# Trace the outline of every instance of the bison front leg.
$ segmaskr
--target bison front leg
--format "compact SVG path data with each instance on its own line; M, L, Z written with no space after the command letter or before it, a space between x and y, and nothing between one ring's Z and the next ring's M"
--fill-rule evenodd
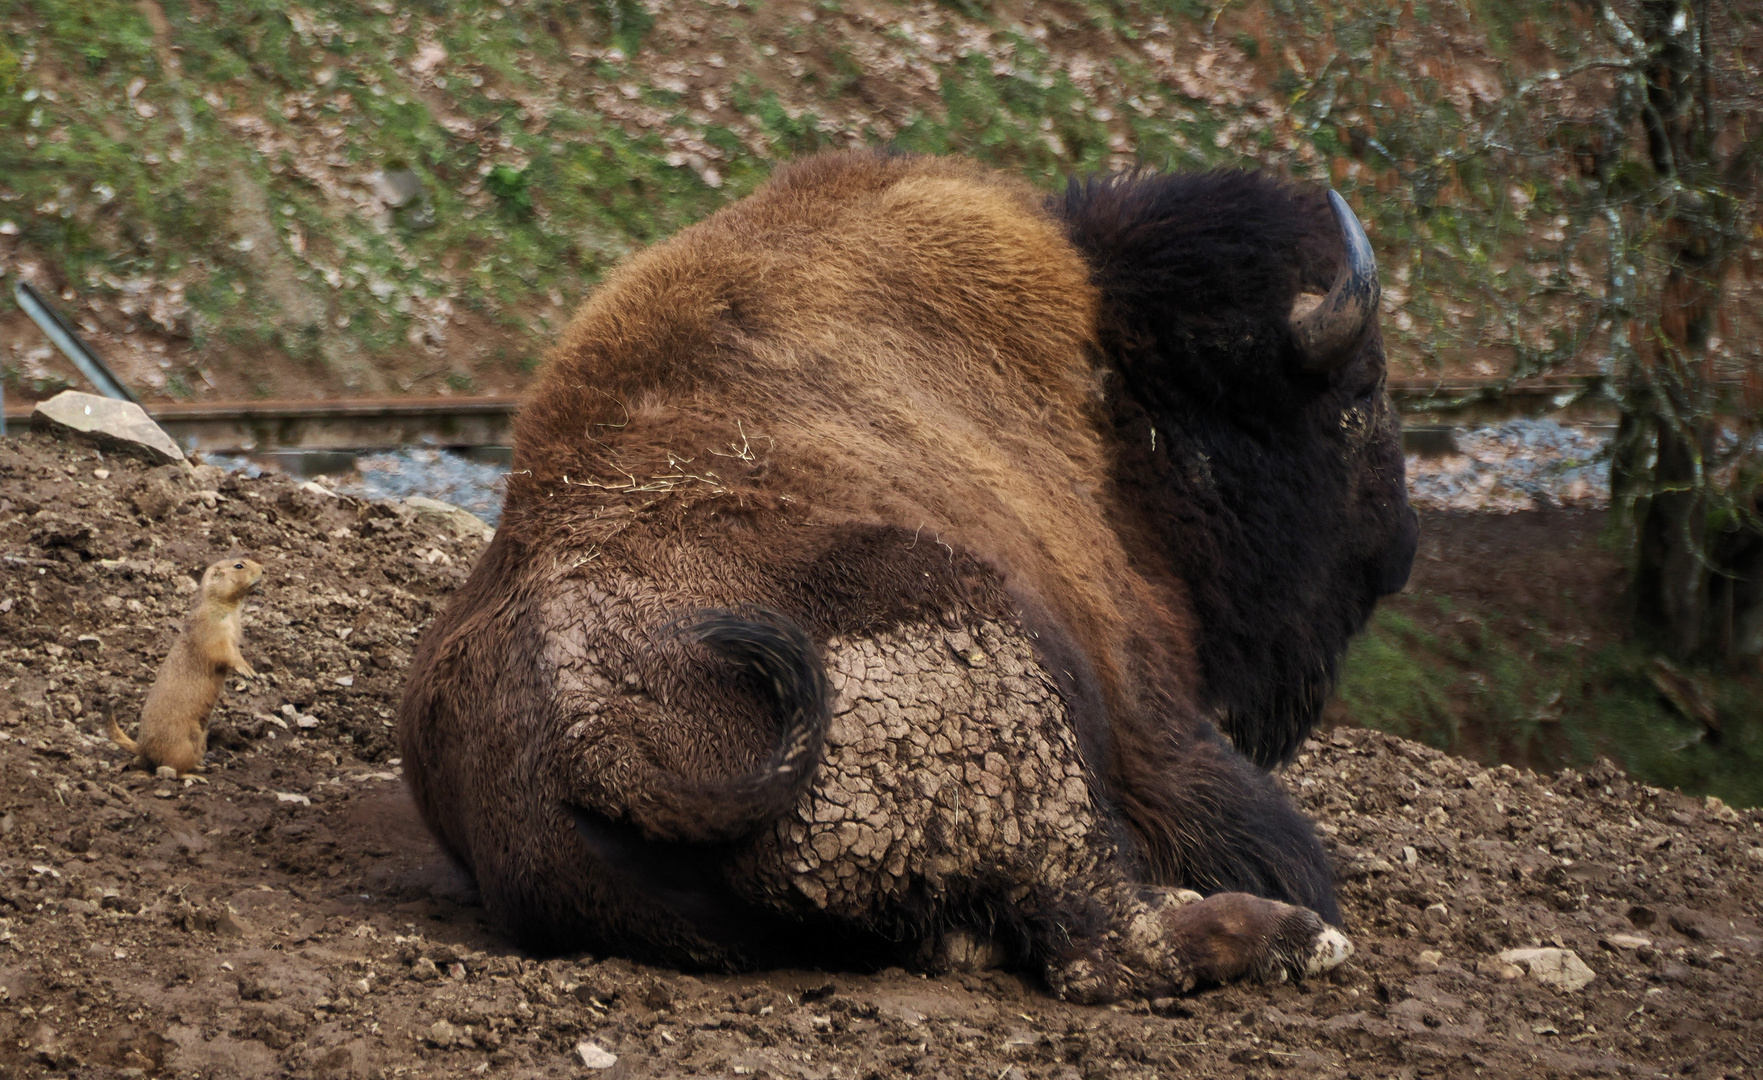
M1098 898L1109 912L1103 932L1075 940L1045 967L1048 984L1061 997L1084 1003L1104 1003L1128 997L1156 997L1184 993L1197 987L1241 980L1269 982L1310 976L1332 969L1352 954L1351 942L1311 910L1239 892L1220 893L1204 898L1188 890L1129 885L1107 890Z

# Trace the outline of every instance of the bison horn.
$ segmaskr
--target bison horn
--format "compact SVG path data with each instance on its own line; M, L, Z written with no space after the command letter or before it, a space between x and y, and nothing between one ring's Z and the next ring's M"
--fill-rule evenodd
M1340 195L1331 189L1327 195L1342 233L1345 255L1339 273L1327 296L1312 311L1292 320L1291 330L1303 370L1318 374L1332 372L1350 359L1375 320L1381 292L1375 260L1369 241L1357 217Z

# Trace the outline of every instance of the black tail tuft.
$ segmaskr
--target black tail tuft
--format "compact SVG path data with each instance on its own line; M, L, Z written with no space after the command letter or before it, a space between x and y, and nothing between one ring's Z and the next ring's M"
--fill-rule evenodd
M784 718L778 746L764 767L744 776L712 781L677 780L667 790L630 807L631 819L652 839L692 842L732 841L788 812L801 795L818 763L830 715L830 697L825 672L814 643L804 631L785 616L759 608L745 608L738 611L705 611L681 630L684 637L705 645L726 659L750 668L769 683Z

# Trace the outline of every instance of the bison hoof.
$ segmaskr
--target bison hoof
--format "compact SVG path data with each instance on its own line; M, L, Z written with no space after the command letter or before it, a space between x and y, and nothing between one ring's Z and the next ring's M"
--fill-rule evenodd
M1315 940L1305 967L1305 974L1312 977L1336 968L1353 954L1354 948L1350 940L1336 928L1325 925Z
M1342 964L1353 952L1349 939L1310 910L1243 893L1221 893L1203 899L1185 890L1141 887L1124 908L1112 931L1074 950L1047 972L1050 986L1063 997L1085 1003L1102 1003L1133 995L1153 997L1184 993L1196 987L1242 980L1278 982L1320 974Z
M1221 983L1244 979L1271 982L1307 977L1336 967L1350 955L1353 948L1345 935L1324 923L1314 911L1242 893L1224 893L1163 912L1160 927L1171 954L1201 983Z

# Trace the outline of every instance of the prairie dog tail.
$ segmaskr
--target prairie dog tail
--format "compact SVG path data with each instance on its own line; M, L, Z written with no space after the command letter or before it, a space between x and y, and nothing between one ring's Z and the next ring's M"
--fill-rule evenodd
M109 737L120 747L131 754L139 754L138 744L123 732L111 713L107 709L106 716Z
M775 613L751 609L738 612L720 611L703 612L683 633L726 659L750 668L768 682L784 719L778 744L766 764L752 774L713 781L690 781L674 776L662 782L650 797L631 807L631 819L652 839L700 842L735 839L789 811L809 782L818 763L830 714L831 701L823 665L811 638L790 620Z

